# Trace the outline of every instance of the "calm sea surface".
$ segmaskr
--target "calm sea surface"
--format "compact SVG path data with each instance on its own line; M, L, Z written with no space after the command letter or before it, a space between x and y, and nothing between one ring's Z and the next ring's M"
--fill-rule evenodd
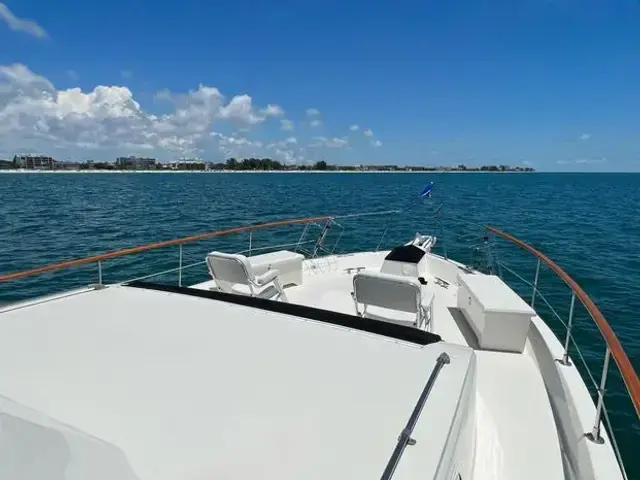
M375 249L386 226L385 248L408 239L417 231L439 235L439 251L469 264L483 256L473 248L483 245L483 230L477 224L488 223L503 229L536 246L562 266L590 294L618 335L637 372L640 366L640 175L624 174L342 174L35 174L0 174L0 273L17 271L67 259L254 222L328 214L333 215L407 207L429 180L435 182L434 198L406 213L386 218L347 219L341 222L345 229L335 251ZM607 387L607 407L631 478L640 478L640 458L636 455L640 439L640 424L613 365ZM97 281L97 266L93 265L0 284L0 304L49 293ZM104 282L121 281L178 266L178 246L108 261L103 266ZM574 336L597 382L605 348L598 331L581 306L576 309ZM535 272L535 260L514 246L496 240L492 255L531 283ZM563 319L567 319L571 292L552 273L542 270L540 291ZM224 247L237 250L240 242L248 243L248 235L212 240L184 246L184 264L202 261L207 251ZM256 232L251 240L254 249L274 241L285 243L297 240L302 227L291 227L283 233ZM559 336L565 330L540 299L535 306ZM207 279L205 266L197 266L183 273L185 284ZM504 278L527 299L531 289L503 268ZM327 243L333 248L341 229L335 227ZM444 204L440 221L432 216L434 205ZM162 276L162 281L176 283L177 273ZM580 363L574 347L571 355Z

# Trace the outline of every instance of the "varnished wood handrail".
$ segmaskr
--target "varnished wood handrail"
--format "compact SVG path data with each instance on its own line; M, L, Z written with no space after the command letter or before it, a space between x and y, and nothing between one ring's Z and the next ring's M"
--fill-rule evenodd
M543 262L565 282L584 306L596 324L617 365L637 414L640 416L640 381L628 357L613 330L591 298L586 293L563 269L547 256L530 245L519 239L494 227L486 226L487 230L515 244L531 253Z
M297 219L282 220L253 225L242 226L213 232L209 232L181 238L157 242L135 247L113 251L78 259L70 260L22 271L0 275L0 282L4 282L48 272L101 261L109 259L138 253L155 249L193 242L227 235L275 227L289 225L304 224L329 220L333 217L327 216L320 216Z

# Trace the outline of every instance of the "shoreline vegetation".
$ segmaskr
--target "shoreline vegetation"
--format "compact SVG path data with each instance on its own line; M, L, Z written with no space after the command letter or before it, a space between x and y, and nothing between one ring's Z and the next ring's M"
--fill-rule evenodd
M0 175L5 174L50 174L54 175L59 174L63 175L66 174L127 174L212 174L216 173L223 174L397 174L420 173L427 173L472 174L489 174L498 173L509 174L534 173L536 172L514 171L459 171L445 170L411 171L407 170L399 171L369 170L327 170L323 171L319 170L168 170L164 170L160 169L156 170L42 170L34 169L30 170L22 169L6 169L0 171Z
M31 172L48 173L124 173L132 172L149 173L174 172L230 172L286 172L290 173L301 172L322 173L326 172L343 173L357 173L368 172L373 173L398 172L534 172L533 168L520 166L498 165L469 166L461 164L454 166L409 166L387 165L331 165L322 160L310 165L300 165L284 164L269 158L248 158L240 160L231 158L223 163L218 163L195 160L166 163L153 162L142 165L133 164L124 166L116 163L87 161L83 162L65 162L53 161L45 168L39 168L35 165L30 168L25 168L13 161L0 160L0 172L13 173L27 173Z
M464 171L458 170L399 170L395 171L387 170L316 170L312 169L306 170L215 170L177 170L165 169L143 170L120 170L122 169L104 170L91 169L83 170L61 170L19 169L0 169L0 175L3 174L207 174L211 173L232 174L303 174L307 173L314 174L394 174L417 173L430 173L471 174L483 174L502 173L506 174L535 173L535 171L491 171L469 170Z

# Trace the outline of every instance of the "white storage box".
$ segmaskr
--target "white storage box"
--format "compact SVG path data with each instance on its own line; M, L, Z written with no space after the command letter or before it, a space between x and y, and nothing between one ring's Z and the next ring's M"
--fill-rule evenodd
M260 275L269 270L276 269L279 271L279 280L282 286L294 284L295 285L302 285L302 262L305 257L301 254L285 250L273 252L249 257L248 258L255 276Z
M457 296L457 305L463 312L478 339L479 347L484 349L522 353L532 318L536 312L520 297L497 276L477 274L458 274L457 278L459 286Z

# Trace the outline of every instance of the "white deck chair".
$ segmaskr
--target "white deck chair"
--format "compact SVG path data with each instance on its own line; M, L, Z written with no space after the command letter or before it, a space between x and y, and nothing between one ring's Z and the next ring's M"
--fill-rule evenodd
M425 301L427 296L423 295L422 285L415 279L398 275L362 271L356 274L353 279L353 298L357 315L363 317L425 329L431 323L432 315L432 301L427 305L423 304L423 296ZM358 307L363 304L363 311Z
M278 278L279 272L275 269L269 270L258 277L253 274L250 262L245 256L238 254L230 254L218 252L213 252L207 255L206 262L210 273L216 284L217 290L227 293L232 293L283 301L288 301Z

